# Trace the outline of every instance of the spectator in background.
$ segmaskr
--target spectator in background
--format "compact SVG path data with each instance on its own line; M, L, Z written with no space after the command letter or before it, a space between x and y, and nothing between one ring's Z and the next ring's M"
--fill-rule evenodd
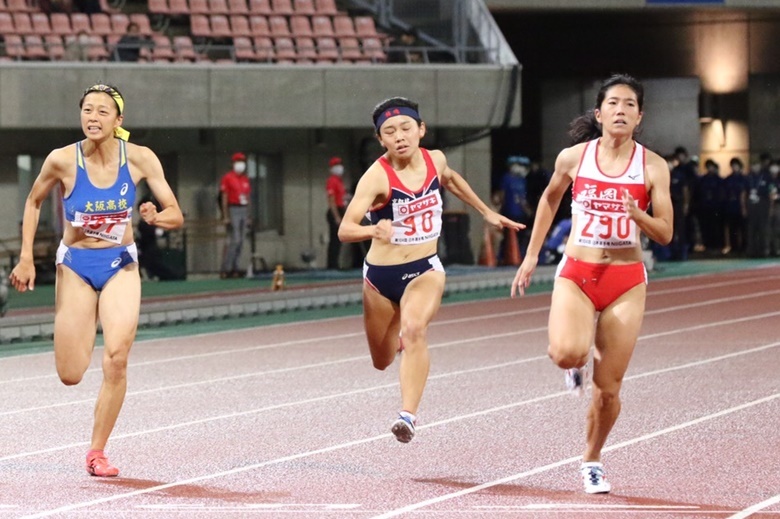
M503 176L500 188L501 210L500 214L511 220L528 226L533 216L533 212L527 200L527 178L532 163L527 156L508 156L507 163L508 170ZM522 229L516 232L521 257L525 255L529 236L526 229ZM504 238L499 255L499 259L503 258L508 245L508 240L513 234L508 227L504 232Z
M673 208L673 236L672 241L669 247L670 259L674 261L684 261L688 259L688 248L686 220L687 220L690 208L690 200L691 196L689 184L689 178L685 167L681 165L680 161L677 154L673 154L666 158L670 169L670 192Z
M702 243L706 251L721 251L723 247L724 224L723 213L724 202L723 187L723 180L720 176L718 163L709 158L705 163L705 174L699 179L698 204L698 220L701 231Z
M770 190L773 183L771 174L769 169L773 158L767 153L761 153L760 162L747 176L747 229L746 252L747 256L753 258L762 258L769 256L769 227L770 205Z
M745 238L744 233L747 210L747 194L746 179L743 162L739 158L735 157L730 160L731 172L724 180L724 226L725 230L724 234L725 242L723 254L735 253L740 255L745 249Z
M531 210L531 215L535 214L541 196L548 184L550 179L551 173L543 167L539 161L531 161L530 169L526 178L527 186L526 188L527 194L526 198Z
M63 57L63 61L89 61L89 56L90 38L87 32L83 30L78 32L76 36L66 40L65 49Z
M686 180L685 185L688 191L688 202L687 209L685 213L685 238L686 252L693 250L699 251L702 249L698 219L698 191L699 185L698 160L692 160L685 147L679 146L675 149L674 155L677 157L679 171L675 174Z
M250 214L251 184L246 172L247 168L246 157L244 153L238 152L233 154L231 158L233 165L232 169L222 176L220 187L220 203L223 221L230 236L221 267L220 277L224 279L229 277L234 278L242 277L238 266L247 227L251 226Z
M772 181L770 188L770 227L769 231L770 251L770 255L775 257L780 256L780 197L778 194L780 191L780 164L776 161L769 166L769 170Z
M86 14L91 14L98 13L102 12L102 8L99 0L73 0L74 4L79 11Z
M329 239L327 257L327 269L340 269L339 259L341 250L341 243L338 236L338 230L345 212L345 195L346 191L343 179L344 167L341 157L332 157L329 162L329 176L326 182L326 189L328 208L326 217L329 229Z
M424 54L420 49L420 44L416 29L410 29L400 34L400 36L391 43L388 55L390 63L422 63L426 61Z
M126 32L118 41L114 50L114 57L115 61L124 62L135 62L139 61L140 53L142 47L145 43L145 39L140 33L140 29L137 23L133 22L128 24Z

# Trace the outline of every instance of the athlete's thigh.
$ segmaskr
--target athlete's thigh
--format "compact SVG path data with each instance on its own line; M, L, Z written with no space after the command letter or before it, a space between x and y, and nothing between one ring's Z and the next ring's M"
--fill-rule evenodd
M440 308L446 278L445 273L438 271L430 271L421 275L408 284L400 301L402 326L409 326L414 324L425 327L433 318Z
M118 271L104 286L99 299L99 311L100 321L103 329L104 345L106 353L115 353L117 349L128 350L135 337L139 318L141 294L141 284L137 263L131 263Z
M398 337L400 330L400 308L366 283L363 283L363 314L365 331L371 354L374 360L393 358L398 348Z
M575 351L585 355L589 349L593 340L595 324L595 308L590 300L575 283L568 279L559 277L555 279L550 309L548 328L548 334L551 350L562 349L568 351Z
M644 315L646 294L646 285L643 283L634 287L622 295L599 315L596 331L596 348L598 353L594 368L594 382L602 388L611 383L620 383L626 371L638 338Z
M68 366L74 367L78 371L83 371L89 363L95 340L98 296L94 289L73 271L60 263L57 267L55 295L54 349L56 363L59 369Z

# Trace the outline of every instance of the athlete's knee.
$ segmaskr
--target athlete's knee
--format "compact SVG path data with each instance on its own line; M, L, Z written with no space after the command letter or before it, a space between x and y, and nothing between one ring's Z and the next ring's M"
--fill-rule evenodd
M67 386L71 386L79 384L83 378L85 370L81 370L65 368L58 367L57 371L60 379L63 384Z
M427 339L427 324L424 320L414 317L409 318L404 318L401 325L401 339L403 342L405 349L409 348L413 348L420 344L424 344Z
M610 385L606 387L600 387L594 384L593 393L593 399L594 403L597 408L608 408L614 405L619 405L620 401L619 393L620 385Z
M106 352L103 359L103 371L105 379L114 380L119 380L126 377L128 358L126 351L116 351L112 352Z
M548 347L548 355L557 366L564 369L568 369L581 367L586 364L589 351L589 348L584 348L579 345L555 343L551 342Z

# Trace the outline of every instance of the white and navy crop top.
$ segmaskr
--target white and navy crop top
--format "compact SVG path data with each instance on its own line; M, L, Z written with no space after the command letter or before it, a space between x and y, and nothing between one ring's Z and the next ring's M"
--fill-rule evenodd
M440 189L440 184L436 168L427 149L420 148L426 164L427 172L422 188L416 192L409 189L404 185L387 159L383 156L379 160L387 175L390 189L386 203L370 209L367 213L367 217L372 224L377 224L380 220L387 219L391 220L393 232L390 243L404 245L412 245L437 239L441 233L443 205Z

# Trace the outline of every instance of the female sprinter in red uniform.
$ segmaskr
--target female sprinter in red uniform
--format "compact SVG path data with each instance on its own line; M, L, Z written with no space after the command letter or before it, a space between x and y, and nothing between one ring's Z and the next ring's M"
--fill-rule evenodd
M371 239L371 246L365 258L363 296L365 330L374 368L385 370L401 350L400 375L402 410L390 429L399 441L407 443L414 437L417 412L429 371L427 327L439 308L445 283L445 273L436 251L442 224L442 200L440 188L443 187L481 213L487 223L497 228L511 227L518 230L525 227L500 215L484 204L460 175L448 167L445 155L441 151L421 149L420 142L427 129L420 116L417 104L400 96L381 102L372 113L377 139L386 151L363 175L347 208L339 229L339 239L343 242L356 242ZM361 221L368 211L371 225L363 226Z
M567 386L572 390L582 391L591 343L595 339L592 401L587 415L586 446L580 471L586 493L605 493L611 491L601 463L601 451L620 411L619 390L641 328L645 306L647 276L642 260L640 233L661 244L668 244L672 236L672 208L669 190L670 173L666 161L634 140L634 135L643 115L643 86L635 79L626 75L615 75L605 81L598 92L595 108L572 122L570 134L575 144L558 155L553 176L540 201L527 253L513 281L510 295L523 294L536 267L539 253L565 191L572 182L572 230L556 274L549 318L549 356L560 367L566 369ZM651 203L652 216L645 212Z

